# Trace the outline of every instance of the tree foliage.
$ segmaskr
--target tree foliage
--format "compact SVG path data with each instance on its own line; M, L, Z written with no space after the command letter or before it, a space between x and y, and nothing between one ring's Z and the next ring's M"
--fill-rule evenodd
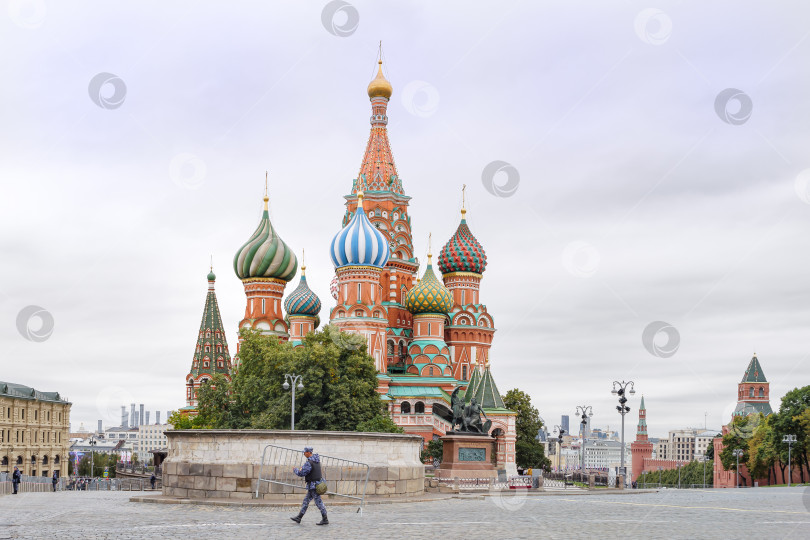
M404 429L397 425L388 414L381 414L358 424L356 430L360 432L398 433L404 433Z
M680 477L681 485L702 485L704 482L704 469L705 471L705 482L707 486L713 486L713 466L711 461L707 460L705 464L701 461L693 461L682 466L680 472ZM661 483L667 485L678 485L678 478L679 472L676 467L675 469L664 470L660 472L660 477L658 471L651 471L642 474L635 480L636 486L640 488L647 484L658 484L660 479Z
M517 466L521 468L540 468L549 469L551 464L549 459L545 455L542 444L536 438L543 424L538 411L531 403L531 397L526 393L518 389L510 389L503 398L504 405L509 409L517 413L516 418L516 456Z
M365 340L360 336L343 334L336 327L326 326L320 331L310 333L305 338L302 347L294 347L271 336L264 336L255 331L242 330L243 341L240 347L240 365L230 384L222 377L214 377L210 383L202 387L198 394L198 415L191 423L191 427L243 429L288 429L291 418L291 390L284 390L285 374L301 375L304 388L295 390L295 429L311 430L354 431L360 426L386 426L385 420L375 418L386 415L386 407L376 390L377 385L376 370L372 358L365 352Z
M433 439L425 446L420 455L421 460L424 462L428 461L432 462L436 461L441 462L443 458L443 441L440 439Z
M118 459L118 455L94 452L92 460L90 454L85 454L79 461L78 476L86 476L103 477L104 467L108 467L108 478L115 478L116 466ZM92 475L91 472L91 463L92 465Z
M736 459L733 455L733 450L738 447L744 451L739 463L745 463L753 479L766 478L770 481L775 481L787 474L788 446L783 440L786 435L795 435L797 440L793 445L790 458L793 468L800 471L800 481L806 481L802 464L809 467L808 458L810 451L810 386L790 390L782 399L779 411L766 417L761 414L744 417L735 417L729 425L729 432L723 436L724 447L720 457L725 470L736 470ZM747 482L747 477L741 477L741 483ZM777 475L777 465L781 474Z

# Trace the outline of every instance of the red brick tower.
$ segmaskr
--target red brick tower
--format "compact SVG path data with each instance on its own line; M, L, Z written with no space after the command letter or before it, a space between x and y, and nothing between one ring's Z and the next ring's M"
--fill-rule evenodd
M384 373L389 365L398 365L402 370L412 336L413 318L404 305L406 292L411 289L416 281L419 263L415 256L411 232L411 218L409 212L410 197L405 194L402 180L398 174L387 132L387 107L394 88L385 78L382 71L382 60L379 60L377 77L368 85L367 92L372 108L370 133L358 176L353 182L351 193L346 196L346 211L342 225L347 225L358 209L358 192L362 192L365 198L365 209L369 220L377 230L384 235L390 248L390 257L381 270L378 280L382 296L380 300L385 307L386 331L384 346L385 363L380 371Z
M631 481L637 479L644 471L644 460L652 457L653 445L648 439L647 425L646 420L646 410L643 395L642 397L639 409L639 422L637 428L637 439L631 444L632 462L632 466Z
M486 365L495 331L493 318L487 311L486 305L480 303L479 292L482 275L486 268L487 261L484 249L469 229L466 220L466 210L462 201L461 221L455 233L440 252L438 264L443 276L444 284L453 296L453 306L448 315L448 323L445 328L445 339L451 351L452 375L460 381L469 381L473 372L472 365L476 363Z
M264 334L277 336L280 340L285 341L289 338L289 329L282 310L282 299L286 285L295 275L298 267L297 258L291 249L281 239L270 221L268 206L269 198L266 191L264 198L264 209L259 225L251 237L236 253L234 259L234 271L243 283L247 300L244 318L239 322L239 328L251 328ZM238 369L239 362L238 355L241 338L237 348L237 355L234 359L234 368Z

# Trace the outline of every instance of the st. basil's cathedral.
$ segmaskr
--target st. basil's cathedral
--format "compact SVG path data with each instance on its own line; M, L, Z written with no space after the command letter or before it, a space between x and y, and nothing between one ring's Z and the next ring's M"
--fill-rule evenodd
M381 59L376 76L366 88L371 102L371 130L360 170L345 201L346 210L341 228L328 244L335 272L330 288L335 304L329 311L329 322L342 331L364 336L378 373L378 390L396 424L428 441L451 431L450 394L460 386L468 403L474 396L492 422L490 433L495 439L497 467L515 475L515 413L505 408L491 372L489 353L495 331L494 321L479 297L481 279L488 264L485 251L466 223L464 204L458 228L440 251L436 260L440 278L434 270L431 252L420 280L411 231L410 199L397 172L387 133L387 106L394 90L383 74ZM295 253L281 238L268 217L268 196L265 192L263 214L256 230L234 256L234 272L243 283L248 304L238 329L249 328L299 346L307 333L319 327L322 302L308 286L303 265L299 285L283 300L284 290L299 268ZM196 390L217 372L228 378L239 365L238 351L231 362L214 290L215 274L208 273L208 293L191 370L186 378L187 411L196 408Z

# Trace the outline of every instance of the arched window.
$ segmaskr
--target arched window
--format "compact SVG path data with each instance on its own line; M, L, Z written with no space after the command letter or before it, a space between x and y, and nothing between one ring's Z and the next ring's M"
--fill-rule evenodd
M4 466L8 466L8 458L7 456L3 456L1 465Z
M751 398L755 397L755 392L754 387L750 387L749 393L749 397L751 397Z
M33 456L32 454L31 459L31 465L36 464L36 456Z
M204 348L205 352L210 352L210 345L208 344L206 344Z
M18 454L16 462L17 465L21 465L23 464L23 460L22 456L19 456Z
M59 464L60 462L60 456L58 455L57 454L54 458L54 464Z
M760 398L764 398L765 396L764 387L760 387L759 390L759 396Z
M410 403L406 401L401 404L401 413L404 414L410 414L411 412L411 408Z
M418 414L423 413L424 413L424 403L420 401L421 402L416 402L414 408L414 412Z
M434 368L435 367L431 366L429 368L429 376L432 377L434 376Z
M467 379L468 381L467 374L467 365L463 365L462 368L462 380L466 381Z
M387 352L388 356L394 356L395 352L395 345L393 341L388 341L387 346Z
M48 464L48 457L47 455L43 457L42 465L43 463L43 465Z

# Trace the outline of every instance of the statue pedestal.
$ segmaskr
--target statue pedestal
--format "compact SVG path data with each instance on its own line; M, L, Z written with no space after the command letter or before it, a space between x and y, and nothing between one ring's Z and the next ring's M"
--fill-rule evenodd
M497 478L497 472L492 462L493 438L487 435L477 435L451 432L440 438L443 442L443 458L440 466L435 472L437 478Z

